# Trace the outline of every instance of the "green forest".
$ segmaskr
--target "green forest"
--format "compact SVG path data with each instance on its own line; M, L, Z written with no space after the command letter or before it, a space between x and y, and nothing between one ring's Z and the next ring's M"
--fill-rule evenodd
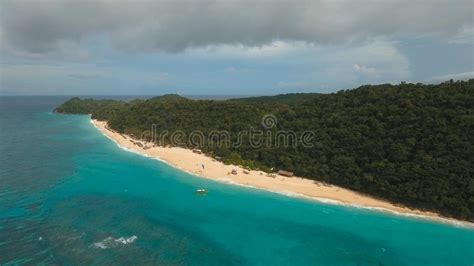
M474 221L474 80L464 81L450 81L435 85L403 83L398 85L368 85L331 94L303 93L224 100L194 100L176 95L166 95L143 100L124 101L71 98L56 109L57 113L76 114L91 114L92 118L108 121L110 127L119 132L147 138L146 132L154 126L158 132L169 132L180 131L187 135L197 131L209 134L214 131L225 131L230 133L231 143L238 142L240 132L252 128L267 131L290 131L300 134L309 131L314 132L310 147L304 145L282 146L274 145L252 146L248 136L243 136L241 145L217 145L208 139L198 145L193 141L183 137L178 144L166 137L160 139L158 145L176 145L200 149L205 153L219 158L225 162L268 171L281 169L291 171L300 176L344 187L410 207L433 211L452 217ZM262 127L262 118L270 113L278 120L273 128ZM262 137L265 143L276 144L265 133Z

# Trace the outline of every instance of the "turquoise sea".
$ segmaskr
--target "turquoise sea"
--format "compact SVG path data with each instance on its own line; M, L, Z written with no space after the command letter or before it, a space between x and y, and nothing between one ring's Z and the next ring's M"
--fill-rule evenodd
M161 162L122 150L102 135L91 125L87 116L58 115L51 112L54 107L63 101L65 97L0 97L0 265L35 264L86 264L129 265L133 264L204 265L474 265L474 230L430 221L350 207L325 204L202 179L177 170ZM195 189L204 187L210 191L207 196L196 196Z

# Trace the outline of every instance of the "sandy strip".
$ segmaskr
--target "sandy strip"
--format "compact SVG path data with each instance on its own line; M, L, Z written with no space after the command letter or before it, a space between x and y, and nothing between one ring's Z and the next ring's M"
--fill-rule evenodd
M418 210L392 204L392 203L370 197L353 191L303 178L297 177L286 177L278 175L275 177L268 177L265 172L252 170L245 174L243 168L233 165L226 165L205 155L195 153L191 150L177 147L161 147L155 146L151 143L135 140L126 135L120 134L109 129L105 121L91 120L92 124L106 136L115 142L121 147L127 150L161 160L179 169L198 176L217 180L223 182L236 184L265 190L292 196L304 197L328 203L350 205L356 207L366 208L393 213L401 215L432 219L443 222L451 223L460 226L474 227L474 223L467 222L449 218L442 217L436 213ZM237 175L231 174L232 170L237 170Z

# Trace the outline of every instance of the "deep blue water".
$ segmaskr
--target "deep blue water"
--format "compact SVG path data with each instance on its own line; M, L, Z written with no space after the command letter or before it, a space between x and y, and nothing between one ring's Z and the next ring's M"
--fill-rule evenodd
M114 265L125 264L262 265L474 265L474 230L455 226L354 208L324 204L231 185L222 184L192 176L157 161L124 151L102 135L91 125L87 116L58 115L50 113L52 109L63 101L65 97L0 97L0 264L103 264ZM208 196L197 196L193 191L203 186L209 190Z

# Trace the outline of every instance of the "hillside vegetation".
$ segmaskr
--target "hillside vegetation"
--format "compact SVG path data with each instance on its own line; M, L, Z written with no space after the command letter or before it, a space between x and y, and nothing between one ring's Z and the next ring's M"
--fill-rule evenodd
M146 100L127 102L72 98L55 110L61 113L92 114L93 118L108 121L111 128L120 132L140 136L155 124L158 132L165 131L171 132L179 130L188 135L197 130L207 135L214 130L229 131L232 144L238 140L238 132L253 128L266 131L261 124L263 116L270 114L277 118L277 125L267 130L274 132L279 130L292 131L299 135L306 131L314 132L310 147L299 145L284 147L275 145L251 146L247 135L243 137L242 145L229 147L217 146L207 140L199 147L206 153L221 157L224 162L239 164L252 168L259 168L268 171L272 168L293 171L296 175L337 185L408 206L439 212L445 215L467 220L474 221L474 80L442 83L438 85L411 84L366 86L330 94L294 94L220 101L204 100L191 100L175 95L157 97ZM160 144L193 147L197 144L184 137L178 144L165 136ZM265 143L275 144L275 140L263 135Z

